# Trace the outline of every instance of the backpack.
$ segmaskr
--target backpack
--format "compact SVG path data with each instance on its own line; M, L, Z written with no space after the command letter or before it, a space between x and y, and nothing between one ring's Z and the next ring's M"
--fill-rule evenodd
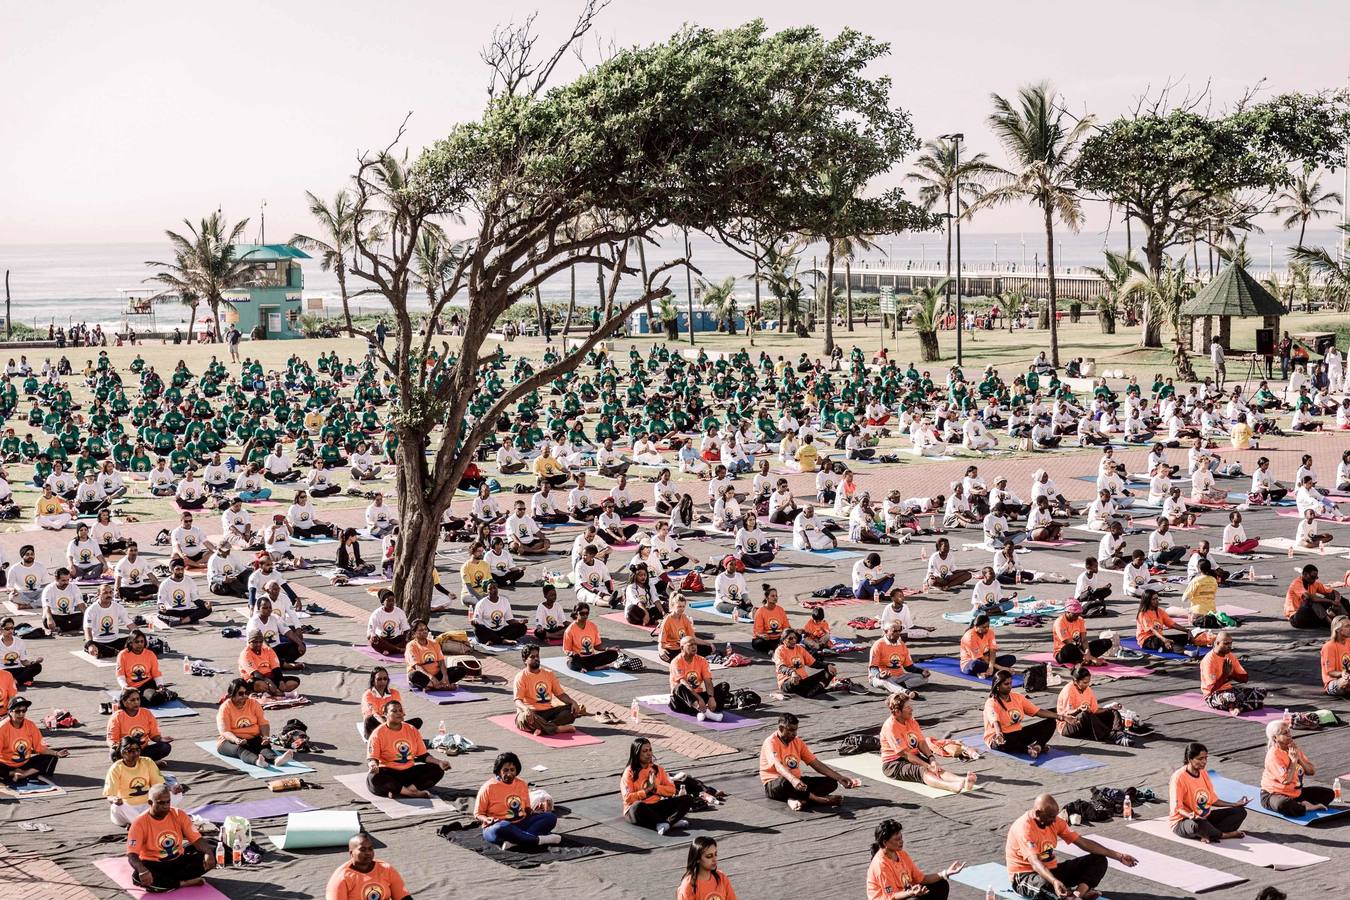
M743 688L732 690L726 708L733 710L746 710L756 708L762 705L762 698L753 690Z
M879 736L868 734L853 734L847 736L842 743L839 751L841 755L852 755L873 752L880 752L881 745Z
M1035 663L1026 668L1023 675L1024 679L1023 690L1028 693L1042 691L1047 688L1048 672L1047 663Z
M689 571L683 578L678 589L682 592L691 593L699 593L706 590L700 573L693 571Z

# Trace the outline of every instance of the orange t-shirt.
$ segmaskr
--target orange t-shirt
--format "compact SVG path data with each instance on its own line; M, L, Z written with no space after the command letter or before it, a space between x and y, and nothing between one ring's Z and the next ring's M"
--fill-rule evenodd
M247 645L241 653L239 661L239 671L242 678L251 679L255 673L270 678L275 671L280 669L281 663L274 650L265 644L259 652L255 653Z
M873 857L868 867L866 885L866 900L891 900L895 896L915 885L921 884L925 876L923 872L917 868L908 854L902 850L897 852L897 859L893 860L888 857L887 853L884 849L878 851Z
M761 747L759 762L759 772L762 783L767 783L781 776L775 766L778 762L799 778L803 775L803 767L816 761L815 755L800 737L794 737L790 743L785 744L776 731L765 739Z
M1073 681L1069 681L1062 689L1058 696L1056 707L1057 714L1065 715L1077 713L1085 704L1090 712L1095 712L1099 711L1099 705L1093 689L1090 685L1084 690L1080 691ZM1061 722L1057 725L1058 730L1062 731L1065 723Z
M802 631L805 636L822 643L826 642L830 639L831 633L831 629L828 621L824 619L818 620L812 619L808 619L802 627Z
M781 606L776 605L771 609L765 606L758 607L754 614L752 632L756 636L780 637L790 626L787 614Z
M7 711L9 702L17 696L18 691L16 682L7 670L0 669L0 716Z
M792 673L800 677L805 675L806 671L815 661L814 656L799 644L790 649L781 645L774 650L773 659L776 669L776 677L780 689L787 681ZM783 668L789 669L790 673L784 673Z
M682 638L693 635L695 632L693 624L689 616L672 614L666 616L662 621L659 637L659 646L664 649L678 651Z
M424 644L413 640L405 646L405 670L410 675L418 665L428 674L434 676L438 676L443 672L444 655L439 643L429 638Z
M142 814L133 821L127 836L127 853L134 853L143 860L158 861L167 861L181 858L186 848L202 838L192 822L190 815L183 810L171 807L162 819L157 819L148 812Z
M1041 711L1025 695L1013 692L1005 703L992 696L987 699L984 710L984 737L987 744L992 747L992 738L995 733L1004 734L1020 730L1025 720Z
M363 718L368 716L383 717L385 713L385 708L392 700L402 702L401 695L397 688L390 686L386 695L382 696L378 695L373 688L367 689L362 698L362 714Z
M903 638L895 643L890 642L883 637L874 642L871 649L868 665L879 669L882 677L894 677L906 674L906 667L914 665L912 659Z
M916 719L912 717L906 722L897 721L894 716L889 716L880 730L881 756L883 763L899 759L904 751L918 752L923 744L925 736Z
M1079 837L1063 818L1057 816L1049 827L1043 828L1036 823L1033 813L1027 812L1018 818L1010 828L1005 845L1005 863L1010 876L1034 871L1030 860L1037 857L1047 869L1053 870L1057 864L1055 849L1061 839L1066 843L1076 843Z
M158 664L157 656L147 648L136 655L125 649L118 653L117 660L118 673L129 688L140 688L149 681L162 677L162 673Z
M427 748L416 728L405 722L397 731L384 724L377 726L368 740L367 757L376 760L380 766L396 770L407 769L417 762L417 758L427 754Z
M1267 792L1297 798L1302 789L1304 781L1304 769L1294 758L1292 754L1276 745L1271 744L1266 754L1260 785L1260 789Z
M1287 619L1293 616L1301 605L1308 592L1323 594L1329 593L1331 589L1319 580L1309 587L1304 585L1302 576L1296 576L1287 589L1283 610L1283 616Z
M1200 669L1202 694L1209 696L1234 682L1237 676L1246 674L1245 670L1235 653L1230 651L1227 656L1221 656L1216 652L1210 652L1202 659ZM1223 665L1225 660L1231 661L1231 673L1226 679L1223 674Z
M738 900L735 891L726 875L718 870L716 878L704 878L694 883L687 874L683 879L677 891L676 900Z
M565 653L587 655L594 653L601 645L599 630L595 622L588 618L584 626L575 620L568 625L564 632L563 639L563 649Z
M997 644L995 634L991 627L982 638L975 629L971 628L964 633L960 641L960 648L959 663L963 665L973 660L983 659L988 651L997 651Z
M475 815L490 817L497 821L506 820L513 821L524 817L529 809L529 794L528 785L518 777L508 785L495 777L484 783L478 792L475 804Z
M557 677L552 671L541 667L536 673L523 668L517 675L514 684L514 699L528 704L531 708L539 710L552 708L554 698L563 692Z
M1332 682L1340 678L1347 668L1350 668L1350 641L1338 641L1330 640L1323 644L1320 653L1322 676L1324 688Z
M1080 615L1073 623L1068 620L1067 615L1062 614L1054 620L1052 626L1053 652L1057 654L1066 643L1078 641L1080 635L1085 636L1087 632L1086 622Z
M1177 623L1162 609L1143 611L1136 616L1136 640L1142 646L1146 638L1153 634L1152 627L1157 626L1164 629L1175 628Z
M686 684L697 693L703 685L710 683L712 679L710 665L705 658L696 654L692 660L686 660L683 654L679 654L671 661L669 672L669 679L672 690L682 682Z
M261 729L266 720L261 705L251 697L245 700L242 708L237 707L232 699L227 699L221 703L218 709L217 720L218 729L221 734L228 731L241 738L247 739L261 734Z
M673 797L676 793L676 786L664 769L657 765L655 769L655 790L649 792L646 786L652 774L652 767L645 767L634 775L626 766L620 779L621 795L625 812L632 806L638 803L654 803L664 797Z
M123 737L133 736L140 738L143 744L150 740L159 738L161 734L156 718L147 708L141 707L134 716L121 709L117 708L108 721L106 734L111 748L116 751Z
M18 767L32 757L45 750L45 745L40 731L31 719L25 719L22 726L16 728L7 717L0 721L0 760L11 767Z
M371 871L364 873L355 870L350 862L339 867L330 878L326 887L325 900L401 900L409 895L404 882L397 870L390 864L376 860Z
M1169 781L1169 821L1175 823L1185 818L1179 810L1183 810L1192 814L1207 814L1212 808L1214 801L1219 799L1207 771L1203 771L1197 776L1192 775L1184 765L1174 772Z

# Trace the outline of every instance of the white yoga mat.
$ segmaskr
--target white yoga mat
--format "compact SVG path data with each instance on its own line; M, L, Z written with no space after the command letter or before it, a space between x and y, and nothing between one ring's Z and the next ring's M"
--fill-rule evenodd
M1270 842L1249 835L1243 838L1208 844L1180 837L1172 831L1171 824L1165 817L1132 823L1129 827L1157 837L1237 861L1278 871L1299 868L1330 860L1326 857L1306 852L1296 848Z
M1131 869L1114 860L1108 860L1109 868L1191 893L1197 893L1242 883L1248 879L1190 862L1142 847L1111 838L1103 837L1094 833L1091 838L1098 843L1113 850L1133 856L1139 865ZM1085 851L1072 844L1062 844L1057 848L1066 855L1073 857L1086 855Z

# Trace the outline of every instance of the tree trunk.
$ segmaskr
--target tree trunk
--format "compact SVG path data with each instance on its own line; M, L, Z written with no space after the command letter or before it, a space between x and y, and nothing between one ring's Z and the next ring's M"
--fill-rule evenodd
M398 541L394 563L392 588L410 621L428 618L434 583L435 559L439 541L440 512L425 503L423 482L428 464L422 450L428 442L425 435L410 435L404 430L400 430L396 458L398 463L397 482L399 522Z
M562 333L564 341L569 330L573 319L576 305L576 271L575 266L569 267L570 281L570 290L569 301L565 317Z
M1299 238L1297 246L1301 248L1304 244L1304 241L1306 226L1308 220L1308 216L1302 216L1300 223L1300 229Z
M193 343L193 327L195 323L200 301L189 303L190 317L189 325L187 329L186 342L189 344Z
M1162 348L1161 337L1162 320L1152 305L1146 298L1143 303L1141 333L1139 346L1145 348ZM1145 248L1145 254L1150 275L1156 281L1160 275L1162 264L1162 250L1155 240L1153 230L1149 228Z
M917 331L920 348L921 362L934 362L940 360L940 352L937 331Z
M637 244L640 268L642 279L642 288L645 293L648 280L648 273L647 264L645 258L645 239L638 239ZM648 318L648 332L653 334L655 330L653 326L654 318L652 303L649 299L646 303L646 310Z
M825 331L823 352L828 357L834 349L833 326L833 314L834 310L833 297L834 285L833 281L835 261L835 253L833 240L828 240L827 244L826 267L826 279L824 301Z
M1059 352L1057 328L1056 287L1054 268L1054 247L1052 209L1047 205L1044 210L1047 245L1047 267L1048 299L1051 363L1055 368L1059 367Z
M850 333L854 331L854 313L851 278L851 257L846 257L845 262L846 284L846 309L847 329Z

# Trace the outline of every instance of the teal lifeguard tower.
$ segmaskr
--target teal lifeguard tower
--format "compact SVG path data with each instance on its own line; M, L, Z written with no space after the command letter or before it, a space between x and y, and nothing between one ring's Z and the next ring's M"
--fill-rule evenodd
M237 258L251 263L253 284L229 290L222 295L226 303L224 317L226 326L233 324L246 336L259 334L265 339L302 338L297 322L302 312L303 271L299 260L311 258L305 252L285 244L238 244L236 248Z

